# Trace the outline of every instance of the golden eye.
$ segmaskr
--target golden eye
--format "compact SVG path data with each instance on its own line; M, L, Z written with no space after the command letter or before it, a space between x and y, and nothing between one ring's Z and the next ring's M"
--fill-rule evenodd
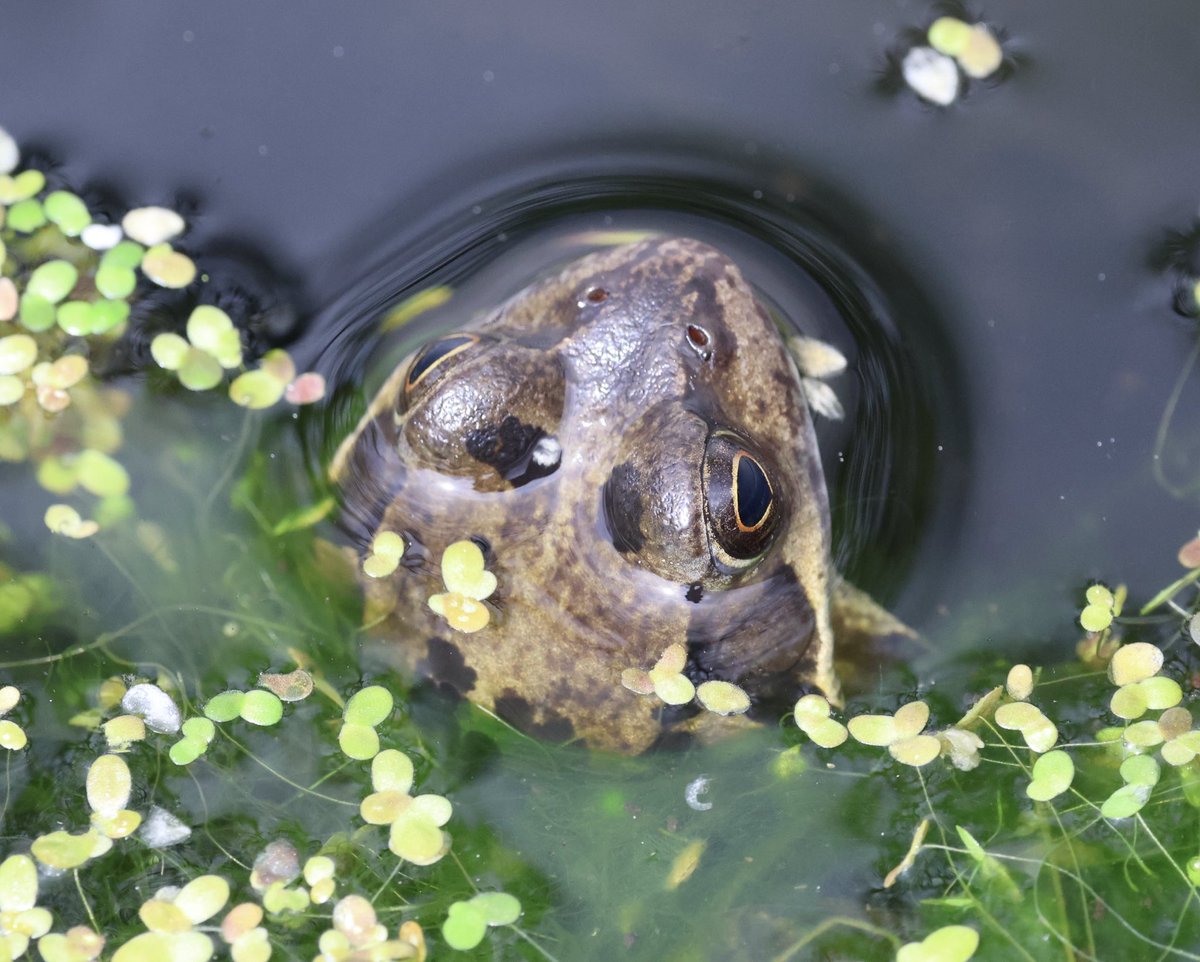
M703 471L703 481L707 522L713 558L720 567L730 570L743 570L757 561L768 548L779 526L780 508L776 488L771 480L769 468L763 458L753 452L741 438L729 432L714 432L707 441Z
M481 339L479 335L468 333L455 333L431 342L421 349L412 361L404 381L404 391L406 396L426 380L436 375L437 371L450 360L478 343Z
M748 451L740 450L734 456L732 466L732 483L734 520L741 533L753 533L759 531L768 522L774 499L774 494L767 476L761 464Z

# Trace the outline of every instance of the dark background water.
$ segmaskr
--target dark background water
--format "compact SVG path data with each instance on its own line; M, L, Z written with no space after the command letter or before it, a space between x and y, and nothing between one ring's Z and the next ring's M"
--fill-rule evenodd
M663 139L743 157L750 172L768 155L787 158L797 174L833 184L870 217L861 227L898 254L947 319L969 391L973 449L938 454L966 466L965 508L951 537L927 543L905 614L933 628L928 612L939 603L987 636L1033 639L1072 618L1073 590L1088 576L1126 577L1145 589L1174 575L1173 549L1195 525L1193 508L1165 496L1150 477L1153 431L1190 334L1169 312L1170 286L1148 268L1149 253L1166 228L1187 226L1200 198L1200 128L1195 119L1200 27L1191 4L993 3L977 11L1008 31L1017 71L1000 86L975 85L966 100L945 112L928 108L907 93L886 97L874 89L888 50L903 29L924 26L934 11L922 3L767 3L720 10L703 3L510 4L414 3L347 7L300 3L185 2L151 6L115 0L102 4L9 4L0 35L1 120L22 144L50 152L74 183L107 183L130 204L194 200L194 239L235 235L268 252L312 305L344 283L345 253L367 229L454 213L479 184L545 167L574 147L602 166L605 148Z

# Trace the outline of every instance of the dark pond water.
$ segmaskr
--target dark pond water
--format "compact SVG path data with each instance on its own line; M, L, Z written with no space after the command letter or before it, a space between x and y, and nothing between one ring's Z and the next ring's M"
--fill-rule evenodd
M723 10L699 3L493 6L473 3L354 9L302 4L177 3L157 8L123 0L102 5L13 5L0 32L1 125L97 204L176 206L189 216L188 243L275 308L260 323L264 340L288 328L297 359L324 371L341 392L322 413L269 423L255 436L225 404L143 400L132 415L127 465L157 480L138 495L139 512L172 533L186 585L151 567L115 570L106 558L47 546L40 519L46 496L14 468L0 474L8 564L69 574L76 621L36 647L40 655L74 633L113 632L153 610L194 602L245 614L239 636L196 644L204 626L157 617L158 632L120 649L117 661L13 679L42 689L42 789L73 735L52 705L55 688L163 663L197 685L194 698L251 683L246 672L284 663L288 645L307 649L342 690L384 669L343 642L354 614L349 591L323 612L299 549L271 548L248 513L207 494L237 471L277 514L311 496L306 474L354 422L355 404L426 331L493 304L568 255L581 232L653 229L698 235L728 250L783 314L801 317L852 355L849 425L824 431L841 562L933 644L917 663L880 674L881 711L921 685L946 724L1015 658L1051 665L1073 658L1081 593L1091 578L1127 582L1141 600L1178 575L1174 549L1197 528L1195 499L1166 491L1154 469L1184 488L1197 478L1196 385L1186 386L1169 446L1156 452L1158 422L1194 340L1193 326L1173 312L1174 280L1156 261L1170 231L1190 229L1200 198L1200 126L1196 122L1200 28L1192 4L996 3L972 12L1005 29L1011 71L1001 83L974 83L958 105L939 111L882 82L906 31L926 26L936 10L920 3L771 4ZM420 880L398 897L445 913L443 889L508 887L526 903L525 934L496 941L496 958L841 958L840 951L892 958L892 945L811 948L805 934L832 917L862 918L915 939L914 904L879 888L919 819L913 800L857 765L783 781L769 762L792 742L773 729L705 751L617 761L528 743L418 690L406 718L402 746L429 762L433 788L455 801L461 871ZM189 812L203 802L222 848L271 830L319 840L342 828L329 812L297 813L271 780L235 785L232 763L174 791ZM390 341L371 334L387 307L435 283L458 287L453 303ZM254 752L302 785L325 772L300 736L251 742ZM672 861L694 838L708 843L697 874L676 891L663 890ZM684 805L684 786L709 775L710 812ZM49 830L49 823L5 826L15 839ZM25 658L27 638L5 641L5 660ZM942 881L932 871L913 892L931 898ZM985 941L979 957L1007 958L1005 944ZM988 683L973 674L984 661L997 667ZM158 883L129 883L140 902ZM55 913L79 915L60 892Z

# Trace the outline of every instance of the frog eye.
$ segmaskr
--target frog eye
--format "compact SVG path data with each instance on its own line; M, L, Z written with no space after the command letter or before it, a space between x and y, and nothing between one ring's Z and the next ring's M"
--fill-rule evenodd
M480 342L480 336L472 333L454 333L428 343L420 350L411 363L404 382L404 392L406 397L423 382L435 376L439 369L452 359Z
M727 432L716 432L708 438L703 469L703 483L711 549L718 566L733 570L748 568L767 550L777 529L782 508L766 462L739 437Z

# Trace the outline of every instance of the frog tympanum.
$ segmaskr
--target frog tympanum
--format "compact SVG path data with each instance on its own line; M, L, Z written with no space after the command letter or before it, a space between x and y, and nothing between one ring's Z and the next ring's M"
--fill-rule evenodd
M621 685L623 670L650 668L672 644L686 647L683 674L695 683L722 679L742 688L755 708L777 708L805 688L840 697L833 665L829 512L827 494L802 373L777 326L729 257L703 242L670 236L591 253L523 291L478 321L428 341L396 369L332 464L349 529L359 532L361 558L377 531L396 531L405 541L399 567L380 578L362 576L376 631L395 641L414 669L532 734L635 753L698 721L699 705L671 706ZM444 549L464 540L476 543L496 583L485 599L465 602L486 607L479 630L457 631L440 600L450 580L441 569Z

